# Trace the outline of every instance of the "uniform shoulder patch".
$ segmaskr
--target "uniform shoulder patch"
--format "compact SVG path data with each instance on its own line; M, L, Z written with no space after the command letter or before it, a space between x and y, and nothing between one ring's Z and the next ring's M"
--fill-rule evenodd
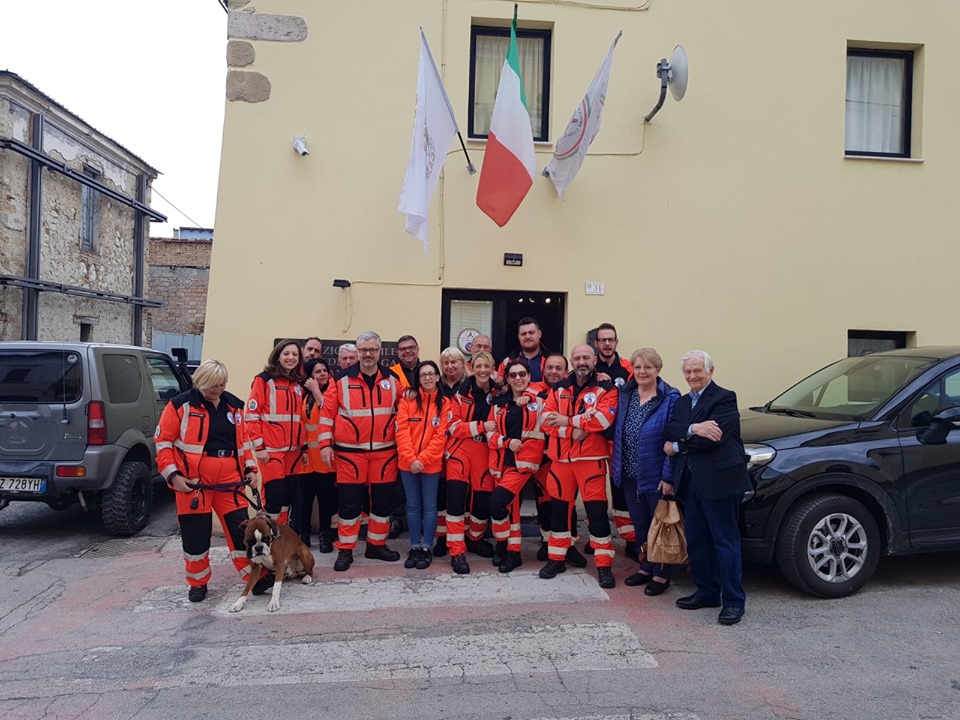
M256 400L251 398L248 402L247 405L248 410L253 411L257 410L258 406L258 404Z

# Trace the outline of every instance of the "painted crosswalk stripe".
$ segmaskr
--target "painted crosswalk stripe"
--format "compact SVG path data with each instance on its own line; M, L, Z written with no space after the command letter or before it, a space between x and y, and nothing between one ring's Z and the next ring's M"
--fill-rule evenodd
M438 574L416 576L368 577L319 576L313 585L304 585L295 579L284 582L281 595L281 614L309 613L354 612L393 608L452 607L542 603L605 602L609 600L607 593L598 587L596 577L586 572L569 572L553 580L543 580L532 570L517 570L509 574L494 572L481 572L463 576ZM134 612L179 611L189 606L183 586L164 586L144 595ZM222 588L212 587L208 601L215 600L217 613L226 615L230 606L239 596L243 586L238 583L232 583ZM270 594L259 597L251 597L238 617L265 615Z
M222 687L287 684L348 682L359 683L393 680L488 676L592 670L639 670L657 667L657 662L641 645L637 637L626 624L617 622L534 626L520 629L436 637L394 633L374 638L359 636L341 640L320 640L308 643L232 646L228 657L219 646L200 645L186 662L178 667L176 675L157 680L156 688L216 685ZM265 657L270 659L270 673L264 673L262 664ZM218 667L215 680L211 674L210 667Z

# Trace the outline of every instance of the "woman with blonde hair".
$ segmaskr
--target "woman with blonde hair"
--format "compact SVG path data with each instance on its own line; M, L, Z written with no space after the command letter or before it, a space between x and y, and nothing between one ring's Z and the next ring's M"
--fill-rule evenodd
M209 559L213 512L217 514L225 531L225 538L234 565L245 582L249 573L249 562L243 549L243 533L239 524L248 517L246 498L239 486L244 476L251 478L256 471L256 464L243 419L243 401L225 391L228 375L226 367L217 360L206 360L192 373L193 388L169 400L162 413L155 435L158 471L174 491L183 547L190 602L199 602L205 599L209 580L212 574ZM237 493L203 488L210 485L228 485L238 483ZM269 582L262 579L253 590L261 594Z

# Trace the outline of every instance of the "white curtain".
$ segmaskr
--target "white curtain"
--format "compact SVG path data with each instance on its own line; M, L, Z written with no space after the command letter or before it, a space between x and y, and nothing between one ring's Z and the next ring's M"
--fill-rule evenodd
M904 129L905 107L904 86L905 60L898 58L847 56L846 110L845 115L845 149L849 152L904 153Z
M476 39L476 55L473 130L475 135L488 135L495 98L504 61L509 45L509 37L477 34ZM521 74L533 133L536 138L541 132L544 44L544 39L540 37L532 38L517 37L517 42Z

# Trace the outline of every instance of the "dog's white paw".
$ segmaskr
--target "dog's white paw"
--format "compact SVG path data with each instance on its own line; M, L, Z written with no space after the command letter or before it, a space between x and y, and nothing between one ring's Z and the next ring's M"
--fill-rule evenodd
M274 612L280 609L280 602L277 600L271 600L267 607L267 612Z
M311 575L307 574L308 575L304 575L301 581L304 584L310 584L314 581Z
M240 598L229 608L229 612L232 613L240 612L244 608L246 598Z

